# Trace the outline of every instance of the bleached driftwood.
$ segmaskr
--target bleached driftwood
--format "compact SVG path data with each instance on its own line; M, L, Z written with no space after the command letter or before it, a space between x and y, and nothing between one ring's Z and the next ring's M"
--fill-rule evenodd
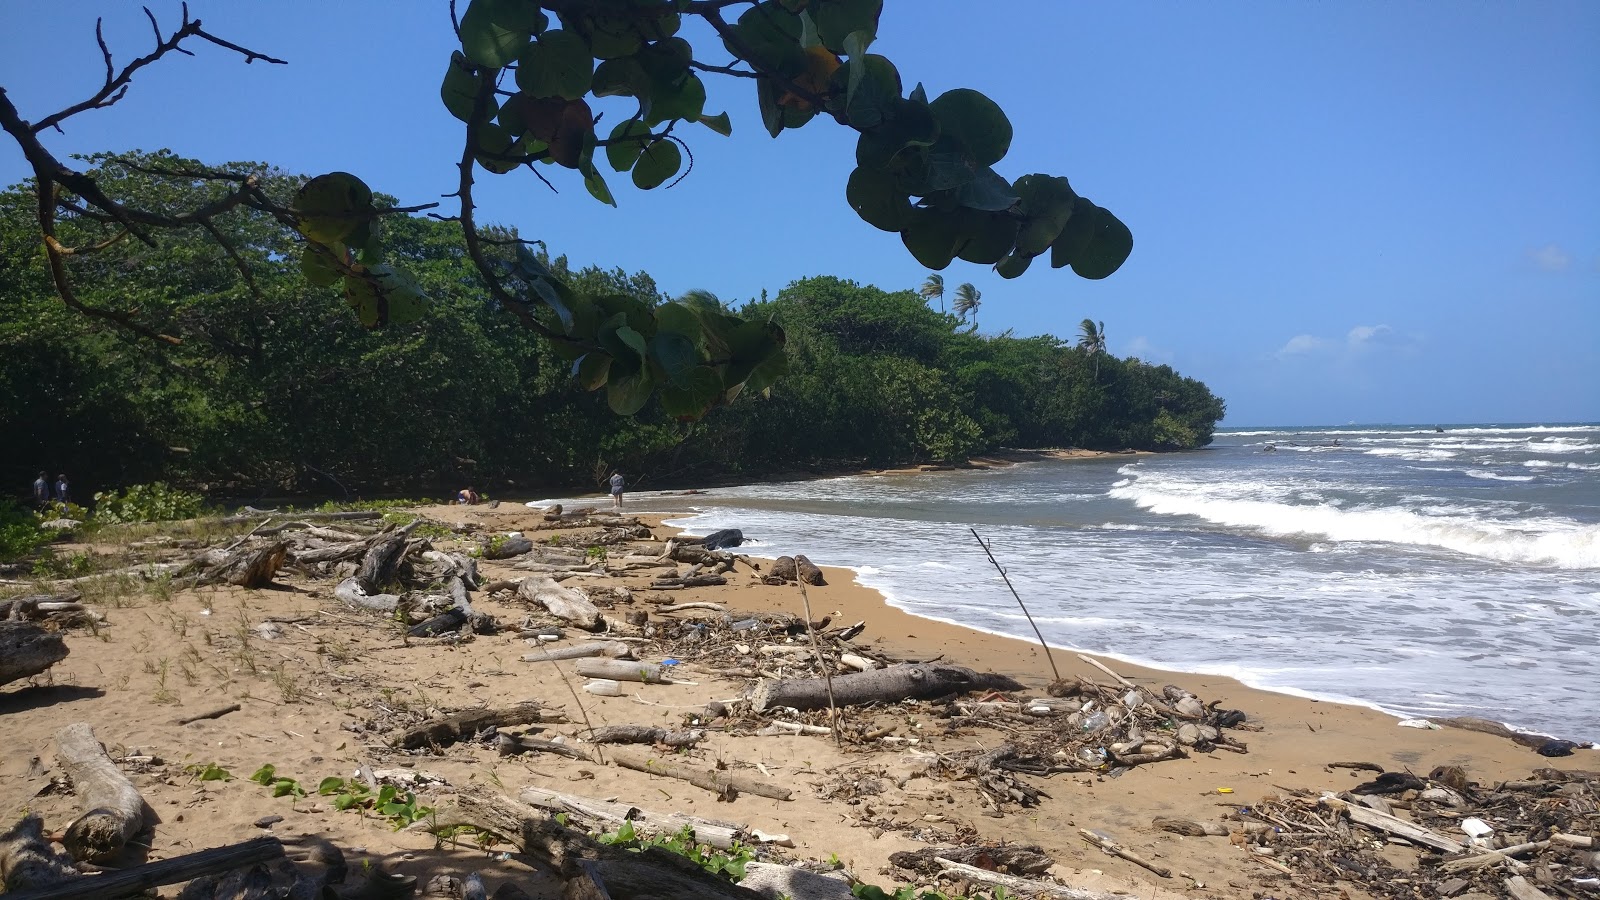
M683 747L692 746L705 738L705 731L701 729L673 730L640 725L614 725L595 728L588 738L591 743L635 743L658 744L674 747Z
M518 595L523 599L542 607L552 615L577 627L592 631L597 630L602 624L601 613L580 589L563 587L550 578L541 576L532 576L523 580L518 587Z
M906 699L931 699L977 690L1022 691L1025 686L1006 676L992 673L979 673L967 668L939 663L897 665L871 671L839 675L831 679L833 703L842 706L879 702L898 703ZM829 704L829 684L822 678L762 680L752 693L752 711L758 712L777 707L790 707L802 710L827 708Z
M696 840L724 850L729 849L748 832L748 825L711 820L676 812L665 813L643 809L629 804L603 800L537 787L529 787L522 790L518 798L528 805L555 812L566 812L588 824L606 826L603 830L613 830L625 821L633 821L635 828L648 834L674 834L687 826L693 830Z
M218 873L239 873L252 871L253 866L283 857L283 846L276 838L263 837L232 845L210 849L88 877L83 877L45 887L8 892L2 895L8 900L108 900L141 894L152 888L197 880ZM265 881L269 893L254 896L271 896L271 877ZM222 894L233 898L239 894ZM206 895L215 896L217 891Z
M21 819L7 831L0 835L0 894L10 897L16 892L47 887L79 876L71 858L60 852L45 837L42 818L31 813Z
M429 746L441 746L472 737L489 727L505 727L536 723L543 720L540 706L535 700L505 708L488 708L465 711L408 728L393 737L390 744L401 749L416 749Z
M581 658L575 664L575 672L583 677L654 684L668 683L666 668L660 665L627 660L613 659Z
M353 607L387 613L393 613L398 607L400 599L398 595L382 593L370 594L357 577L348 577L335 587L334 594L336 598Z
M627 658L631 655L632 649L629 644L618 641L595 641L571 646L543 648L538 652L525 654L520 658L526 662L555 661L591 657Z
M144 830L147 806L139 792L110 759L88 723L77 723L60 728L55 735L58 759L71 780L84 812L66 828L62 844L75 859L94 862L115 858L130 840Z
M659 756L642 754L620 748L614 748L607 751L610 762L623 768L682 780L727 798L736 793L748 793L783 801L791 799L792 791L757 778L724 770L711 770L701 769L670 761Z
M1344 812L1353 822L1381 831L1448 853L1460 853L1466 851L1464 845L1446 836L1421 826L1378 811L1344 801L1330 793L1323 796L1320 801L1325 807Z
M1080 836L1109 854L1126 860L1142 867L1163 878L1170 878L1172 873L1169 868L1150 861L1123 846L1116 841L1087 829L1079 828Z
M1046 896L1060 900L1137 900L1130 895L1109 893L1069 887L1041 880L1022 878L936 857L935 862L946 872L977 883L1002 887L1020 897Z

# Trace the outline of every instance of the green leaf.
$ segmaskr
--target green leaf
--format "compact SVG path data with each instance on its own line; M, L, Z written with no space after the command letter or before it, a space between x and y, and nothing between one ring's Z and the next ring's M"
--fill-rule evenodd
M856 156L858 166L870 168L886 168L900 154L909 148L927 148L935 144L939 137L939 125L925 106L914 101L897 99L889 104L888 119L885 123L862 134L857 143Z
M658 329L657 333L649 340L650 355L668 379L675 379L687 370L700 364L701 360L699 349L691 338L682 333L675 331Z
M1033 256L1027 256L1009 255L1000 260L995 266L996 272L1003 278L1010 279L1018 277L1024 273L1032 263Z
M502 28L535 34L543 31L548 26L548 18L540 8L536 0L488 0L491 21ZM485 0L474 0L474 5Z
M964 261L987 265L998 264L1013 248L1020 223L1013 217L1000 213L964 208L959 213L964 221L965 241L958 251L958 257Z
M592 91L596 97L615 96L630 96L648 98L651 81L650 75L636 58L621 58L605 60L594 71L592 82Z
M713 368L699 364L683 371L660 389L663 411L668 415L681 420L695 420L701 418L724 394L724 383Z
M342 243L329 246L309 242L302 251L301 262L301 270L308 282L318 286L330 286L338 282L343 275L335 260L335 254L343 255L344 249Z
M1019 209L1026 217L1017 237L1016 250L1019 255L1034 256L1043 253L1056 239L1072 216L1077 197L1066 178L1035 174L1020 177L1014 186L1021 199Z
M482 83L474 71L472 65L463 54L458 51L452 53L451 60L441 87L441 98L448 111L456 118L464 122L470 121ZM498 103L491 97L485 100L487 117L493 118L498 108Z
M1072 270L1081 277L1094 280L1106 278L1117 271L1130 255L1133 247L1133 236L1127 226L1104 208L1096 207L1097 213L1093 235L1087 245L1071 262Z
M607 401L610 408L619 415L630 416L638 412L649 400L654 390L654 383L647 369L640 372L619 378L613 377L607 382Z
M979 165L989 166L999 161L1007 152L1013 133L1011 124L999 106L980 92L969 89L955 89L942 94L928 106L940 124L942 133L955 139L975 158Z
M342 789L345 785L345 779L335 776L331 776L323 779L319 784L317 793L324 796L332 794Z
M907 195L897 189L892 178L882 171L858 167L851 174L847 183L846 198L852 209L867 223L884 231L900 231L910 219L913 209Z
M757 69L774 71L787 77L798 75L806 69L806 57L801 45L803 26L798 16L774 0L765 0L743 13L731 29L737 42L725 40L725 47L734 57L750 61Z
M579 359L573 366L579 383L585 390L595 390L604 385L608 379L612 356L601 351L591 351Z
M517 61L516 82L523 91L534 97L560 97L569 100L579 100L588 92L593 80L594 64L590 49L581 36L570 31L555 30L543 33L521 53Z
M615 208L617 204L602 174L591 163L582 169L584 176L584 184L587 191L596 199Z
M522 163L501 158L512 154L513 148L517 142L515 137L504 128L497 124L483 121L474 127L474 137L477 147L475 158L479 165L486 170L498 174L505 174L518 168Z
M349 794L342 794L334 798L333 804L336 809L342 811L347 810L355 806L361 801L359 797Z
M1065 225L1051 245L1051 267L1058 268L1069 265L1081 255L1095 235L1098 218L1098 207L1086 198L1078 195L1074 202L1073 210Z
M636 186L643 190L653 189L670 179L677 173L682 161L681 151L671 139L661 139L652 143L644 149L632 171L632 177Z
M897 70L887 58L876 54L853 55L848 65L841 70L847 72L846 103L845 110L852 127L860 129L871 129L883 124L893 116L901 99L902 84Z
M275 775L275 766L271 764L265 764L249 777L250 781L260 784L264 786L272 783Z
M508 27L496 21L495 7L511 5L501 0L473 0L459 22L462 47L467 58L476 64L493 68L504 67L517 58L530 39L531 30Z
M864 32L868 37L868 43L876 36L883 0L815 0L807 7L816 24L819 36L824 46L837 53L845 52L847 37L854 32Z
M698 120L702 124L717 133L725 137L731 137L732 131L731 122L728 113L724 112L713 116L701 115Z
M645 120L647 124L654 125L674 119L697 120L703 111L706 98L705 86L698 77L691 73L675 82L654 81L652 86L650 108Z
M346 172L333 172L313 178L300 188L296 195L293 207L299 221L299 230L308 238L321 244L333 244L344 240L360 225L372 217L372 190L360 179Z
M921 265L936 271L946 268L954 258L963 238L961 220L952 212L945 212L924 208L915 208L901 235L904 244Z
M651 135L651 129L638 120L627 120L617 125L610 134L606 151L607 158L615 171L622 172L630 170L643 152L646 143L645 139Z
M1020 200L1020 196L1013 188L1011 184L991 168L986 166L978 170L972 180L956 189L954 199L959 205L977 210L994 211L1008 210Z

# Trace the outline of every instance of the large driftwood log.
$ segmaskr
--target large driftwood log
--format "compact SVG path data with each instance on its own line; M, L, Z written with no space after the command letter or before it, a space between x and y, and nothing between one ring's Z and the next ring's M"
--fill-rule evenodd
M375 511L346 511L342 512L300 512L292 513L299 519L329 521L356 521L375 520L381 518L382 513ZM237 514L220 519L221 524L242 524L279 514L280 510L261 510L246 506Z
M88 723L76 723L59 729L55 735L58 759L74 785L74 789L85 811L66 828L62 844L75 859L94 862L115 858L130 840L144 830L147 808L145 801L138 791L109 758Z
M892 865L927 876L936 875L942 870L937 861L942 860L976 866L992 870L1004 868L1008 872L1026 874L1044 874L1056 863L1038 845L1000 844L987 846L931 847L918 850L897 852L890 855L889 860Z
M16 892L32 888L41 888L79 877L71 859L59 851L45 838L42 819L34 814L27 814L0 837L0 892L10 898Z
M220 872L229 872L282 857L284 848L276 838L262 837L234 845L211 849L103 874L83 877L46 887L4 893L5 900L111 900L141 893L151 888L190 881Z
M580 831L562 826L552 816L502 796L476 791L464 791L457 796L456 820L440 817L440 824L470 824L512 841L523 852L551 866L568 884L565 900L611 897L615 900L679 900L690 897L711 900L759 900L763 896L709 874L684 857L654 847L635 852L603 846Z
M967 668L939 663L897 665L871 671L839 675L832 678L832 691L835 705L845 706L876 702L897 703L906 699L928 700L978 690L1016 691L1025 689L1023 685L1006 676L993 673L979 673ZM752 710L757 713L777 707L790 707L801 710L828 708L829 704L828 682L821 678L762 680L752 693Z
M253 548L240 548L227 553L223 559L200 574L194 582L198 585L225 583L251 589L263 588L270 584L287 557L289 545L285 542L281 541Z
M61 634L47 631L37 624L26 622L0 621L0 684L31 677L44 671L67 656L69 651Z
M399 595L382 593L370 594L357 577L350 577L343 580L334 590L335 597L348 605L361 609L366 609L386 613L393 613L398 607L400 600Z
M606 753L613 764L633 770L682 780L729 799L737 793L748 793L783 801L791 799L793 791L753 777L720 770L704 770L669 761L658 756L638 753L620 748L611 748Z
M575 672L583 677L656 684L668 683L666 668L660 665L620 659L581 658L575 664Z
M78 603L82 598L82 593L75 591L63 593L27 595L0 602L0 620L12 619L21 620L42 618L52 612L82 611L83 607Z
M681 545L696 545L708 551L713 551L740 546L745 540L742 530L738 529L723 529L712 532L704 537L677 536L673 540Z
M519 534L514 536L508 535L485 540L482 546L483 559L500 560L512 558L527 553L533 549L534 545L532 541L526 537Z
M521 598L544 608L553 616L583 629L593 631L602 627L603 623L601 613L580 589L562 587L549 577L532 576L523 580L518 587L518 594Z
M661 590L667 590L711 586L721 586L727 584L727 580L723 575L709 574L699 574L691 576L659 578L650 585L650 589Z
M541 708L535 700L507 708L470 710L408 728L393 737L390 742L393 746L403 749L417 749L425 747L447 745L463 739L469 739L489 727L499 728L541 722Z
M625 821L633 821L637 830L650 834L674 834L686 827L692 828L697 841L725 850L748 833L748 825L705 819L677 812L665 813L643 809L629 804L586 797L539 787L526 787L518 797L523 803L553 812L565 812L600 830L614 830Z
M673 730L640 725L613 725L599 727L593 730L588 739L591 743L632 743L659 744L672 747L681 747L692 746L705 738L705 731L701 729Z
M1329 794L1320 799L1321 804L1335 810L1344 812L1354 822L1381 831L1401 837L1409 841L1449 853L1460 853L1465 851L1465 847L1454 839L1424 827L1375 810L1352 804Z
M410 534L419 522L415 521L405 526L383 535L370 544L354 577L368 594L376 593L396 580L400 564L404 557Z
M825 585L825 580L822 571L804 555L798 555L794 557L799 580L807 584L817 586Z
M522 655L522 660L528 662L555 661L589 657L627 658L632 654L632 646L621 641L595 641L582 644L563 647L551 647L543 648L538 652Z

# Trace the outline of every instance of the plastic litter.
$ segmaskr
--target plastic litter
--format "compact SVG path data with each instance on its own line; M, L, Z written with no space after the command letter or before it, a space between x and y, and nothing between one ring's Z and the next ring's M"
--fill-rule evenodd
M583 687L586 692L600 696L620 696L622 692L620 682L607 679L594 679L585 683Z
M1398 726L1403 727L1431 730L1440 730L1440 726L1426 719L1405 719L1398 722Z

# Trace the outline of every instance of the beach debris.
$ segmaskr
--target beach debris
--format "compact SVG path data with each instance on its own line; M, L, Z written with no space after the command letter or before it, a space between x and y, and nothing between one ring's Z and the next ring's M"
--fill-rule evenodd
M845 674L832 678L830 683L823 678L763 679L751 693L751 709L758 713L770 708L786 707L801 710L827 708L830 704L830 691L835 704L845 706L877 702L897 703L907 699L928 700L975 691L1023 691L1024 686L1010 677L992 673L979 673L969 668L939 663L894 665L883 669Z
M71 858L57 849L45 836L43 821L37 814L26 814L7 831L0 835L0 892L8 895L33 889L41 889L79 876Z
M68 656L69 651L61 632L48 630L39 624L25 621L0 621L0 684L32 677L45 671Z
M61 870L60 856L45 861L33 856L24 862L44 864L24 870L8 868L5 897L9 900L91 900L138 895L157 887L190 882L179 897L190 898L277 896L271 892L272 877L263 864L284 859L283 845L274 837L262 837L236 844L191 853L90 876ZM28 816L0 838L0 860L19 861L18 857L7 853L20 843L31 843L40 826L38 817ZM290 896L319 896L320 885L309 892L294 893ZM30 881L11 882L11 877L26 871ZM242 891L247 881L259 887L253 894ZM218 890L219 883L229 885L228 890Z
M1443 718L1435 717L1428 720L1433 725L1474 731L1504 737L1547 757L1562 757L1572 755L1574 750L1596 748L1594 743L1561 740L1548 735L1519 731L1498 722L1475 717L1455 717Z
M390 745L399 749L418 749L437 746L445 746L460 740L470 739L490 728L501 728L551 721L553 717L547 717L538 701L530 700L510 707L474 709L427 721L404 730L390 738Z
M70 779L84 812L66 827L62 843L69 854L78 861L101 862L117 858L126 845L146 829L145 817L148 806L139 792L110 758L88 723L74 723L58 730L55 735L58 761Z
M724 850L732 848L736 842L755 836L746 824L707 819L678 812L667 813L646 809L632 804L600 799L534 786L525 788L517 796L523 803L552 812L566 813L570 819L596 830L614 830L625 822L632 822L636 831L646 834L671 835L689 826L694 832L696 841Z

